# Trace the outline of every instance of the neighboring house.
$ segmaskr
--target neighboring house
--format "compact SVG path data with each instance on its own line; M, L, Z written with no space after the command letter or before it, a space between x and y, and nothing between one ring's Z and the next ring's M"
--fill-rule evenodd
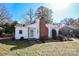
M53 33L55 30L56 34L56 37L58 35L59 27L57 25L51 24L46 24L44 17L41 18L34 23L26 25L27 24L17 24L15 27L15 39L17 40L22 38L27 39L34 39L47 38L53 38L51 37L55 34ZM54 31L53 32L53 30L54 30Z
M75 26L71 25L66 25L62 26L59 30L61 31L64 36L71 36L71 37L75 36L75 33L77 29Z
M79 27L73 24L73 26L75 30L73 31L75 36L75 37L79 38Z

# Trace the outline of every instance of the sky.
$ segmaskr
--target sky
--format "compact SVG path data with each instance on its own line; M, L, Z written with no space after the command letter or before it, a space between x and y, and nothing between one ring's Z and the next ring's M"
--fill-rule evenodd
M64 4L60 3L57 5L58 4L52 5L52 9L54 13L53 14L54 22L59 22L65 18L75 18L73 19L79 18L79 3L62 3Z
M36 9L40 6L44 6L52 10L53 12L53 17L52 15L53 19L53 22L59 23L60 21L67 17L68 18L74 18L75 19L79 17L79 4L77 3L53 3L55 4L49 3L1 3L3 4L0 3L2 5L6 7L9 12L12 16L12 20L15 20L19 22L20 23L24 22L23 18L22 20L23 15L27 12L27 10L31 8L35 11L36 11Z

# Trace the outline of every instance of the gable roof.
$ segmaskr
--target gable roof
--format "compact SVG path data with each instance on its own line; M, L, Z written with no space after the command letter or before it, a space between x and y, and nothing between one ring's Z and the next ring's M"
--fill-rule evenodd
M59 28L59 25L55 24L46 24L47 27L52 28Z
M64 25L59 27L61 28L59 29L63 28L67 28L74 29L79 29L75 26L71 25Z

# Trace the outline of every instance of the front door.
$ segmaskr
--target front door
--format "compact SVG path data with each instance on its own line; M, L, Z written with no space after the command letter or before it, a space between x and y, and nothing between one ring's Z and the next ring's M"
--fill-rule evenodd
M56 39L57 38L57 34L55 29L52 29L52 39Z

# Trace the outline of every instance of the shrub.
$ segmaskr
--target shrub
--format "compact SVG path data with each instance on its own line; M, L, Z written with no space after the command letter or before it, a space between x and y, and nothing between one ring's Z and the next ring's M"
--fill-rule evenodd
M72 38L68 38L68 41L73 41L73 39Z
M15 39L14 35L11 39L14 41Z
M46 43L45 42L46 39L42 37L41 36L40 40L42 43Z
M68 41L68 38L66 37L64 37L64 41Z
M12 37L12 34L8 34L4 33L3 32L2 37Z
M74 36L78 38L79 38L79 30L77 29L75 30L74 31Z
M58 40L63 41L64 36L63 35L59 35L58 38Z
M2 34L2 30L0 30L0 37Z

